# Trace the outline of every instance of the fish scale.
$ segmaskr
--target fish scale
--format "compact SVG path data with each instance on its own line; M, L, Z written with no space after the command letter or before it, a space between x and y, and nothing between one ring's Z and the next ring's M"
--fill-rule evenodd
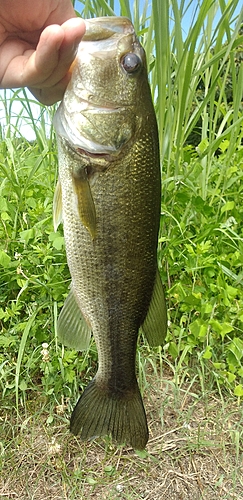
M71 291L58 320L58 334L64 344L79 349L87 348L91 330L94 336L98 353L98 369L94 378L87 387L76 405L71 418L71 431L85 440L109 434L119 443L127 443L138 449L144 449L148 438L148 430L144 407L137 383L135 362L138 331L141 326L151 345L158 345L163 342L166 332L166 311L163 290L157 268L157 243L160 215L160 168L157 126L147 78L145 55L138 41L134 37L131 23L127 18L98 18L91 21L97 54L99 46L94 26L102 33L105 22L109 22L106 59L91 57L92 91L94 86L94 72L97 65L104 64L104 88L109 82L105 67L121 65L122 39L126 37L124 48L137 54L140 68L137 74L130 76L119 67L111 73L118 75L117 90L120 80L123 93L125 78L129 86L128 111L124 113L124 94L119 108L119 96L114 93L115 109L104 124L102 136L102 149L107 141L107 152L100 154L94 134L98 112L89 115L89 120L93 121L90 131L84 122L89 112L89 105L81 118L75 116L74 123L81 125L73 132L69 130L68 101L78 97L76 84L81 72L79 68L75 71L55 119L59 159L59 193L55 196L54 219L60 221L60 209L62 213L68 265L72 279ZM116 114L126 131L128 139L119 141L113 136L117 125ZM85 151L82 146L82 133L83 127L88 138L91 151ZM86 67L84 82L78 81L78 88L89 86L89 67ZM82 56L86 46L83 41L78 56L77 65L82 65ZM116 31L116 23L122 23L129 34ZM104 52L105 34L102 34L102 51ZM110 152L110 144L115 144L115 153ZM113 25L114 41L110 34ZM80 134L80 145L75 143ZM103 73L99 65L99 77ZM117 52L121 51L121 56L117 58ZM99 79L98 88L103 84ZM112 90L109 98L112 103Z

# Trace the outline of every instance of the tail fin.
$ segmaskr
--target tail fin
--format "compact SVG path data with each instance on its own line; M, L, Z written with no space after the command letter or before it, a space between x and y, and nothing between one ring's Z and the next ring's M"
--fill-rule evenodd
M120 395L108 393L103 387L99 387L95 377L89 384L80 398L71 416L70 429L72 433L76 435L81 434L81 439L86 440L110 434L115 441L119 444L127 443L131 445L134 449L141 450L145 448L148 438L148 430L146 416L140 392L137 384L134 390L127 395Z

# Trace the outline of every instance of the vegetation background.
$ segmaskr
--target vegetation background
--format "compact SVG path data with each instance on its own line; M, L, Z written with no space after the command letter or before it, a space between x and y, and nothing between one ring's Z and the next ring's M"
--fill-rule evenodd
M158 257L159 267L166 291L169 320L168 334L164 346L152 350L141 336L137 354L138 377L148 413L151 439L147 450L140 454L112 444L109 439L84 444L68 434L68 418L80 392L96 371L97 356L94 341L86 353L78 354L59 345L56 335L56 321L68 291L70 277L66 262L62 229L54 233L52 221L52 203L57 174L57 155L52 120L55 108L46 108L29 97L24 89L1 94L0 108L5 122L0 129L0 381L1 396L0 417L0 498L39 499L117 498L174 499L242 499L243 475L242 448L243 348L243 211L242 202L243 180L243 65L243 13L240 1L178 0L129 1L87 0L75 2L75 7L83 18L120 14L131 18L147 54L149 76L159 127L163 189ZM22 134L24 123L31 127L31 141ZM188 30L183 27L190 14L191 21ZM15 117L16 101L20 107ZM38 119L33 115L38 105Z

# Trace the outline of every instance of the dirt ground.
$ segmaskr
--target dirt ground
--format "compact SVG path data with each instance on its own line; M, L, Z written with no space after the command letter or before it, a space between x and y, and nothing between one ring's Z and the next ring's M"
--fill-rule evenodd
M69 433L66 415L57 414L54 423L50 425L45 424L47 416L44 411L24 415L17 424L5 408L1 410L0 431L1 460L0 499L39 500L76 500L80 499L109 500L141 499L146 500L234 500L243 500L243 457L242 448L243 410L233 399L226 402L214 394L201 395L197 388L188 383L178 390L168 376L158 388L158 381L152 381L144 396L150 432L150 438L145 452L136 452L126 447L118 447L108 438L87 443L83 443Z

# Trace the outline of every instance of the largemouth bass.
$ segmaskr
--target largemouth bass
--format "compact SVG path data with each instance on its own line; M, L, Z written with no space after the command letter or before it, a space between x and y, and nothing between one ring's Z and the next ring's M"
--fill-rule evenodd
M129 19L121 17L104 17L86 21L86 33L80 45L77 57L72 69L72 77L54 120L57 137L59 162L59 181L54 200L54 224L56 228L63 219L67 258L72 280L71 289L61 312L57 325L59 337L65 345L80 350L88 347L91 331L94 336L98 353L98 371L81 396L71 416L71 432L85 440L108 434L117 442L130 444L134 449L144 449L148 439L148 430L145 412L136 377L135 361L138 332L141 326L151 346L163 344L166 331L166 310L163 290L157 266L157 243L161 204L160 167L157 126L147 75L145 53L139 42Z

